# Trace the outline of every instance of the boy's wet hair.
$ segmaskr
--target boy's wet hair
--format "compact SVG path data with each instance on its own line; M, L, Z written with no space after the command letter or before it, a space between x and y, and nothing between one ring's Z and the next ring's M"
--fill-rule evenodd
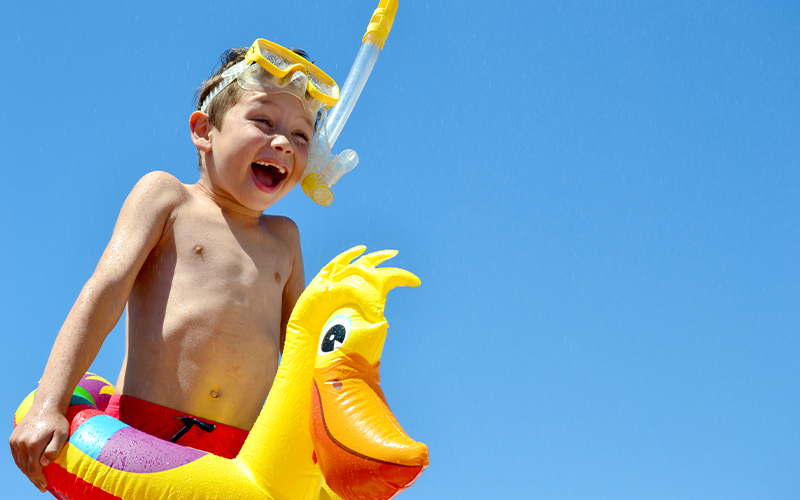
M234 48L226 50L221 56L219 66L212 76L203 82L197 92L196 96L197 100L196 109L199 110L202 103L206 97L222 80L222 73L235 64L244 59L249 47L242 48ZM243 90L235 81L213 99L209 105L207 111L210 121L215 128L221 128L225 113L239 101ZM290 48L294 52L309 61L309 56L304 50L297 48Z

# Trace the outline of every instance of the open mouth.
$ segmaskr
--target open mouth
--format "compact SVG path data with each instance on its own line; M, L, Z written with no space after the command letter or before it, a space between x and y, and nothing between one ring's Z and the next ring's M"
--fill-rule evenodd
M287 168L270 163L253 162L251 165L252 172L258 182L265 187L269 188L273 188L279 185L287 177L288 173Z

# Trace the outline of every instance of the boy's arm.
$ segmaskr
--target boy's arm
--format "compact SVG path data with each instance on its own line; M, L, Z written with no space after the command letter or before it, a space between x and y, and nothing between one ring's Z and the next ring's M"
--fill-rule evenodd
M68 423L65 416L73 390L96 356L102 344L121 316L137 274L151 251L159 241L172 211L182 197L179 180L162 172L154 172L143 177L133 189L123 205L110 242L103 254L95 271L82 290L57 336L30 410L13 431L9 441L16 464L41 491L46 491L47 483L41 469L57 458L68 437Z
M289 219L284 219L285 223L282 228L283 235L290 247L293 255L293 263L291 273L284 288L282 303L281 325L280 336L280 352L283 353L287 325L294 307L305 286L304 268L301 248L299 231L295 223Z

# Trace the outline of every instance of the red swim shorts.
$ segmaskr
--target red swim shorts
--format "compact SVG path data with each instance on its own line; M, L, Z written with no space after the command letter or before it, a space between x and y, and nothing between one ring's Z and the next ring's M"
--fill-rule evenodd
M248 435L248 431L234 427L203 419L197 419L192 415L130 396L114 394L111 398L105 411L109 415L133 427L153 436L169 441L188 427L188 428L175 442L181 445L212 453L225 458L235 458ZM212 427L213 431L204 430Z

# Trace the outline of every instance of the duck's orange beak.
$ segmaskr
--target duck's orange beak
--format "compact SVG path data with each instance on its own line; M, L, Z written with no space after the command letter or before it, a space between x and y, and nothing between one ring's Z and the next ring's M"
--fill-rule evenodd
M429 463L427 446L411 439L403 430L389 408L379 384L379 362L372 366L359 354L350 354L337 360L327 367L315 369L311 417L311 431L314 442L315 456L328 486L338 495L349 500L389 499L411 486Z

